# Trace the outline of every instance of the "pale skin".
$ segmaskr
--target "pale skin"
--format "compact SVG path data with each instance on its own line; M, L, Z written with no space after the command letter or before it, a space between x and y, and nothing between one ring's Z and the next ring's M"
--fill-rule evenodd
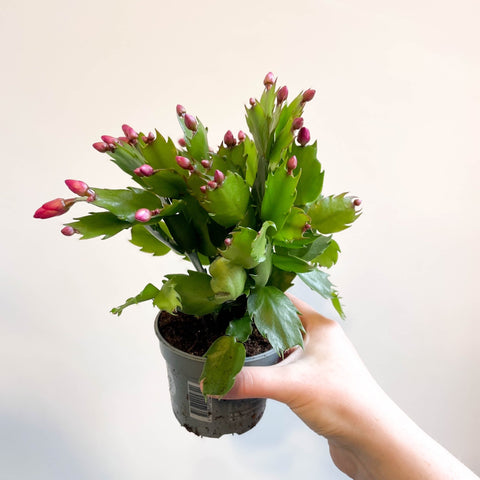
M233 399L258 397L275 399L286 404L314 431L328 440L331 457L338 468L354 480L480 480L477 476L424 432L389 398L372 377L338 323L322 316L305 303L289 295L301 315L301 319L306 331L303 350L297 349L277 365L270 367L244 367L237 376L234 387L225 398Z

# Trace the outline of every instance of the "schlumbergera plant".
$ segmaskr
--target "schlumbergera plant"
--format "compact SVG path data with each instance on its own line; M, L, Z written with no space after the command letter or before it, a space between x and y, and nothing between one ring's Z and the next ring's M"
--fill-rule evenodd
M287 86L278 87L272 72L263 79L265 88L259 100L251 98L246 109L246 121L251 135L240 131L237 138L228 130L216 151L210 148L207 139L207 128L179 104L176 110L184 135L177 146L158 132L146 134L138 133L128 125L122 126L124 137L101 136L102 140L93 145L95 149L108 155L138 186L121 189L106 189L88 186L84 181L66 180L66 184L78 197L67 199L58 198L46 203L35 212L35 218L48 218L66 213L75 203L85 201L104 210L90 213L66 224L62 231L66 235L80 234L84 239L102 236L106 239L126 229L131 230L131 242L144 252L160 256L172 251L190 261L195 269L185 274L167 274L161 286L150 283L138 294L111 311L119 316L127 306L150 300L161 310L209 317L213 322L221 310L231 309L232 304L244 305L241 315L231 321L226 332L211 345L202 375L204 394L223 395L229 390L245 359L244 345L252 331L252 323L279 354L295 346L302 346L303 328L295 308L285 293L297 275L310 288L331 301L342 318L343 313L338 294L325 271L336 263L340 249L332 234L347 229L359 215L360 199L345 194L322 196L324 173L317 158L317 143L312 143L302 115L305 105L313 99L315 91L307 88L289 103Z

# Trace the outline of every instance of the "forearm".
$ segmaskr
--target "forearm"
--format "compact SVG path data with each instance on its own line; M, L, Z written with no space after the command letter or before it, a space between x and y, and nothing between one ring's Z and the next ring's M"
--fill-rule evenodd
M347 474L356 480L468 480L478 480L478 477L424 432L382 392L374 402L352 411L351 420L352 424L347 438L329 439L333 459L337 451L342 451L343 458L349 457Z

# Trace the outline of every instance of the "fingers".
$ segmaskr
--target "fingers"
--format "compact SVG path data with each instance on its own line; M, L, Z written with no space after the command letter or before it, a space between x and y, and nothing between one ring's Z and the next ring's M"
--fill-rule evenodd
M323 324L328 324L334 321L328 319L320 314L315 310L308 304L287 292L286 295L291 300L293 304L300 313L300 319L305 328L308 332L314 325Z
M267 366L265 367L244 367L236 377L234 387L222 398L227 399L262 398L271 398L282 402L286 394L285 389L286 384L284 372L282 373L283 369L275 366Z

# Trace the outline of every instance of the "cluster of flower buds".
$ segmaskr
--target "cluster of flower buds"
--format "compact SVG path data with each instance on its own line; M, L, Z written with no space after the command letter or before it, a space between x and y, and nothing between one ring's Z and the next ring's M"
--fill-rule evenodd
M160 213L160 209L148 210L150 209L145 208L141 208L136 211L135 215L135 219L140 222L145 223L151 220L152 217L159 214Z
M145 164L141 166L134 169L135 176L136 175L140 177L147 177L151 176L156 173L156 169L155 171L152 166L148 164Z
M294 171L297 167L297 159L295 155L294 155L288 159L286 166L287 166L287 171L288 175L293 175L293 169Z
M302 146L305 146L310 140L310 131L305 127L301 127L297 135L297 139L298 143Z
M235 146L237 142L233 134L229 129L225 134L223 139L226 146L231 148Z
M148 145L154 142L155 138L153 132L148 132L150 133L146 136L143 136L142 139L144 143Z
M71 207L78 199L74 198L70 199L57 198L44 204L39 208L38 208L34 214L34 218L45 219L50 218L61 215L67 212Z
M96 199L96 195L94 191L83 181L77 180L67 179L69 180L65 180L65 183L70 190L74 193L82 197L87 197L87 202L91 202Z
M272 87L275 82L275 78L272 72L268 72L265 77L263 82L265 86L266 89L268 90Z

